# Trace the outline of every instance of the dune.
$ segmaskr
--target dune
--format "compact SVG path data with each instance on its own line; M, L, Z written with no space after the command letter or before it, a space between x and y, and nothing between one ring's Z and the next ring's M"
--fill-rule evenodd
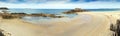
M65 21L63 21L63 19L65 20L63 17L60 21L60 19L57 20L56 18L56 21L52 21L52 20L48 22L44 22L49 24L45 24L44 26L44 23L39 23L39 25L32 23L26 22L20 19L0 19L0 30L4 30L5 31L1 31L5 34L3 35L10 36L110 36L112 35L112 31L110 31L110 25L111 23L115 24L117 19L119 19L119 13L120 15L119 11L115 11L111 12L81 12L83 13L79 12L78 15L72 18L68 19Z

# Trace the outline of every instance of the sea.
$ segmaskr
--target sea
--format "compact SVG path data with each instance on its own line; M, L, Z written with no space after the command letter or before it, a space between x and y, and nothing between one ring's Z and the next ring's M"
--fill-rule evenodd
M25 13L29 14L36 13L42 13L49 14L53 14L69 17L67 18L72 18L78 15L74 14L62 14L62 12L68 11L73 9L9 9L9 12L12 13ZM43 17L35 17L31 16L33 17L27 16L21 18L27 22L35 23L36 24L50 22L52 20L58 21L59 19L63 20L65 19L57 18ZM113 11L120 10L120 9L85 9L83 10L94 11Z
M61 12L63 12L68 11L73 9L13 9L13 8L9 10L11 13L15 13L13 12L18 13L25 13L29 14L34 13L40 13L53 14L61 14ZM85 9L83 10L94 11L113 11L120 10L120 9Z

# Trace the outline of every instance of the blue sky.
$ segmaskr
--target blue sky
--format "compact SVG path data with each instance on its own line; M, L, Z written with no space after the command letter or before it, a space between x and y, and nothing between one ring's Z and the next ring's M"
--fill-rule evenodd
M70 9L78 7L79 8L92 9L106 8L120 8L119 5L120 7L119 3L120 5L120 0L0 0L0 7L4 7L15 8L34 8L47 9Z
M45 3L51 1L56 1L57 2L62 1L66 1L66 3L68 2L72 3L71 2L73 3L74 2L87 2L85 3L89 2L100 1L109 1L107 2L112 1L116 1L116 2L120 1L120 0L0 0L2 2L15 3Z

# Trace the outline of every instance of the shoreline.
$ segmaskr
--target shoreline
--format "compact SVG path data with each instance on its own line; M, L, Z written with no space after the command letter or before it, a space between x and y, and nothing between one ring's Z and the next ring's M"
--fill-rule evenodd
M12 36L70 36L68 35L75 36L94 36L98 35L99 36L103 35L104 36L108 36L112 34L110 34L111 32L109 29L110 24L113 23L115 24L117 19L120 17L120 15L119 17L120 12L79 12L81 13L77 13L79 14L73 18L68 19L64 18L60 19L54 19L56 20L55 22L51 20L48 22L44 22L46 23L44 26L44 23L38 23L43 25L39 26L41 25L37 25L33 23L27 22L21 19L0 19L0 29L4 30L6 34L7 33L10 33L11 35Z

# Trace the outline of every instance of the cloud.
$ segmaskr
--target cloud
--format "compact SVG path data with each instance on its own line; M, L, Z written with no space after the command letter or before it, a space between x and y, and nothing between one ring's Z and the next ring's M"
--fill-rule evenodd
M51 2L67 2L71 0L0 0L0 1L10 3L45 3L48 2L46 3Z
M36 3L34 4L38 3L36 4L41 3L83 3L84 2L85 3L98 1L99 1L112 2L116 2L120 0L0 0L0 1L8 3L15 3L13 4L22 3L27 3L31 4L31 3L33 4Z
M16 0L5 0L7 1L3 1L6 2L12 3L15 2L19 2Z
M24 0L25 2L30 3L37 3L46 2L48 0Z
M26 8L39 9L72 9L78 7L78 8L89 9L93 9L106 8L120 8L119 6L120 6L118 2L113 2L115 3L111 2L95 2L85 3L81 3L75 4L77 3L47 3L33 4L26 4L28 3L16 4L8 3L0 2L1 5L0 6L1 7L16 8Z
M75 4L70 3L72 4L45 4L47 5L41 4L45 7L42 8L48 7L46 8L54 8L58 9L56 8L65 9L73 9L79 7L77 8L90 9L94 9L107 8L120 8L119 5L120 7L119 3L106 2L92 2L90 3L80 3L82 4L78 3L80 4L73 3Z

